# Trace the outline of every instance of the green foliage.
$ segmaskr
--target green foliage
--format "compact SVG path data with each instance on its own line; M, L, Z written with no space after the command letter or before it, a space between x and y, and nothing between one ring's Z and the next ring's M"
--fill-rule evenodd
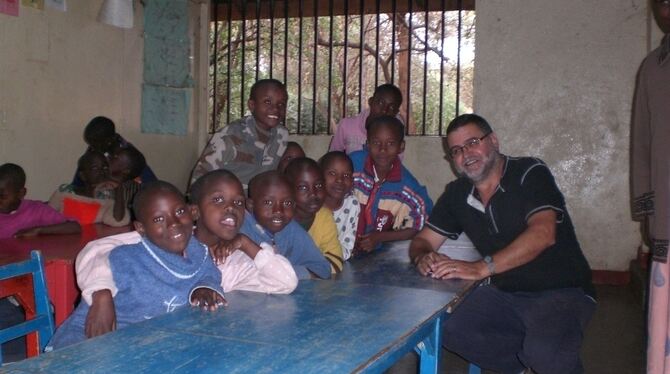
M400 113L405 116L408 96L410 118L408 127L411 134L437 135L456 114L456 80L457 64L450 50L454 48L453 40L457 34L458 12L446 12L442 21L442 12L430 12L426 23L425 13L414 13L411 20L412 30L409 34L410 14L399 15L394 21L389 14L342 17L332 17L332 35L330 17L306 18L275 19L271 26L270 19L226 22L218 22L217 46L214 45L215 35L213 22L210 34L210 113L217 113L213 130L247 113L246 104L251 86L255 80L270 77L285 81L289 95L286 124L291 133L324 134L333 132L342 116L351 116L365 108L376 84L408 82L407 87L400 87L406 98ZM463 12L462 43L462 56L470 56L469 61L461 61L460 113L472 110L472 93L474 30L474 12ZM399 58L407 58L408 41L401 35L411 35L411 54L408 71L406 62L401 62ZM348 49L344 47L345 31L348 41ZM379 44L375 39L379 23ZM395 25L395 46L391 41ZM360 70L361 53L364 62ZM424 88L424 69L426 73L426 83Z

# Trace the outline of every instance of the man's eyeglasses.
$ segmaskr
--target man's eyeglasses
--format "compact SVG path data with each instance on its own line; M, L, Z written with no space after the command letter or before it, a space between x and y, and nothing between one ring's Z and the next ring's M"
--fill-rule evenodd
M485 138L489 136L493 132L490 132L479 138L473 138L467 141L461 146L455 146L449 149L449 156L453 159L463 154L466 149L478 147Z

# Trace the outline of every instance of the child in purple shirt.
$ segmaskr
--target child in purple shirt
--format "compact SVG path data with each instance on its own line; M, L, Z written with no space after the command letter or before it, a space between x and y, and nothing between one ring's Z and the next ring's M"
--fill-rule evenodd
M402 94L398 87L392 84L383 84L376 88L373 95L368 101L369 109L363 111L356 116L343 118L339 123L335 134L332 139L329 149L329 151L343 151L349 154L355 151L362 150L367 140L367 129L368 125L373 119L384 115L397 116L403 99Z
M9 238L17 236L32 236L42 234L67 234L81 232L78 222L70 221L60 213L43 202L24 199L26 192L25 184L26 178L24 170L16 164L7 163L0 166L0 238Z

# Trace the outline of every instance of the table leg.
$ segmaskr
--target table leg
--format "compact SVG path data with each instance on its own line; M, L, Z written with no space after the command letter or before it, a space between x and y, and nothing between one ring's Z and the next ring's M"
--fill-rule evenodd
M65 260L52 260L47 262L45 269L46 280L50 298L54 306L55 318L55 327L60 326L74 310L74 304L79 294L76 284L73 265Z
M439 356L441 345L441 317L433 321L432 331L429 336L417 345L417 349L420 357L420 374L434 373L438 373L439 360Z

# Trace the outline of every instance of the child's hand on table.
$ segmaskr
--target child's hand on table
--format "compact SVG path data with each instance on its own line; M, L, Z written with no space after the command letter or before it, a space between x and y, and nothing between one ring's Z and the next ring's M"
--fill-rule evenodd
M378 234L381 234L375 231L358 237L355 247L359 250L363 252L372 252L376 248L379 243Z
M191 297L191 302L190 300L192 306L199 307L203 310L208 311L213 311L227 304L226 300L217 292L211 289L202 287L204 288L199 288L193 291Z
M18 231L13 235L15 238L28 237L36 236L40 234L40 227L34 227L32 228L22 229Z

